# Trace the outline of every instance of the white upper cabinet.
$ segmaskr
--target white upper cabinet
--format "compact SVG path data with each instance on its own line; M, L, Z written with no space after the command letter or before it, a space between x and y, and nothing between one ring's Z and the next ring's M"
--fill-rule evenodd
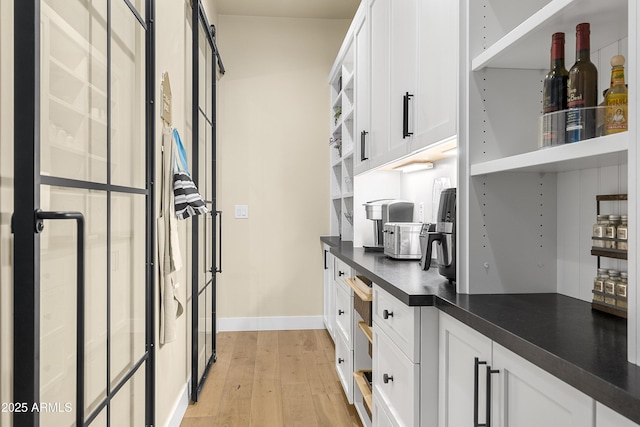
M436 0L368 0L365 21L362 26L356 26L356 44L364 49L356 48L357 97L356 128L361 141L356 150L355 174L389 163L403 157L412 152L456 135L458 90L458 29L457 2L440 2Z
M455 136L457 132L457 110L459 69L458 64L459 49L458 2L454 1L422 0L418 3L417 58L417 77L414 103L416 112L415 117L415 125L410 124L410 130L414 134L409 144L409 152L424 148Z

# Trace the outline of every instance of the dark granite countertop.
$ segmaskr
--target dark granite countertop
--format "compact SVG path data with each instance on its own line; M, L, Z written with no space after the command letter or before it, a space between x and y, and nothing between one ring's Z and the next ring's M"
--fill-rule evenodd
M592 310L590 303L559 294L520 294L476 295L456 294L455 287L434 271L421 271L417 261L393 260L380 253L367 252L335 237L322 237L321 241L331 246L331 253L409 306L434 306L450 315L598 401L640 424L640 367L627 362L627 331L626 320Z

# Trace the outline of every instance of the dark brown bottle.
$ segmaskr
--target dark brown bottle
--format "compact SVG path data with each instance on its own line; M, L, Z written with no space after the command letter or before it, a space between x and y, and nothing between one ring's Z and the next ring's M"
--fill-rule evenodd
M564 53L565 37L565 33L559 32L552 35L551 58L550 71L546 74L543 85L543 123L542 146L548 146L559 144L563 144L565 139L565 119L564 114L549 114L567 109L567 96L568 72L565 67L565 57Z
M588 139L596 136L596 111L597 99L597 70L595 66L590 60L590 27L588 23L581 23L576 26L576 61L569 71L567 98L566 139L567 143Z

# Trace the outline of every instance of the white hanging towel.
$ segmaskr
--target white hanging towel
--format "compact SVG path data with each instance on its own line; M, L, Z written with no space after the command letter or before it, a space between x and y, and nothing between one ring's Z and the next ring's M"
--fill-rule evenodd
M162 156L160 209L157 221L157 231L160 301L160 345L174 341L176 337L176 320L184 311L183 304L179 301L177 290L179 286L175 273L183 266L180 251L172 185L173 174L172 169L175 153L172 128L164 127L162 137Z

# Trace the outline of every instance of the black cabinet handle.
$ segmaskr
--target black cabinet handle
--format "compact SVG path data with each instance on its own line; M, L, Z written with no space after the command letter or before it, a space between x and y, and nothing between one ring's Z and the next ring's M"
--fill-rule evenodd
M499 372L499 370L491 369L491 367L487 365L486 374L487 378L486 379L486 422L485 427L491 427L491 396L492 382L491 375Z
M385 309L382 314L383 314L383 319L388 319L389 317L393 317L393 312L391 312Z
M478 399L479 376L479 365L485 365L488 363L485 361L480 361L478 357L475 357L474 360L474 416L474 422L473 427L484 427L486 424L478 424L478 408L479 402L478 404L479 397ZM490 401L489 397L487 397L487 401Z
M344 275L345 273L346 272L338 271L338 276L340 277Z
M361 143L360 160L363 161L368 160L368 158L366 155L366 136L368 132L363 130L362 132L361 130Z
M324 270L327 270L328 268L327 257L328 251L326 250L324 250Z
M409 101L414 95L407 92L403 97L403 139L413 135L413 132L409 132Z
M344 361L344 359L342 358L338 358L338 364L342 364Z
M338 311L338 315L341 315L345 313L344 311L339 309Z
M393 381L393 376L391 376L385 373L383 376L383 382L386 384L390 381L394 382Z

